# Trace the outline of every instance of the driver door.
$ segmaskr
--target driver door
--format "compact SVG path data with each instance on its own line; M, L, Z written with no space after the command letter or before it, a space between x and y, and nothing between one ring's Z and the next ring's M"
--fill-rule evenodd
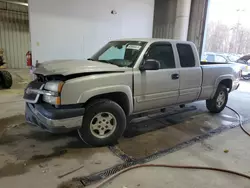
M160 70L150 70L142 71L138 70L134 71L134 107L135 112L140 112L149 110L154 109L166 107L168 105L176 104L179 96L179 85L180 87L179 77L180 71L176 67L176 65L172 45L171 43L165 43L155 43L150 46L147 55L146 59L154 59L160 62Z

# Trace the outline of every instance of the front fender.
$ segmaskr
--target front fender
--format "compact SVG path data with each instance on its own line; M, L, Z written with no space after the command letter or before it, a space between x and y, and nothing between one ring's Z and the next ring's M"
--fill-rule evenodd
M111 86L107 86L94 88L83 92L81 94L77 101L77 103L84 103L86 102L93 97L104 94L112 93L116 92L120 92L125 93L128 99L129 103L129 114L131 114L133 110L133 97L132 92L130 87L125 85L115 85Z

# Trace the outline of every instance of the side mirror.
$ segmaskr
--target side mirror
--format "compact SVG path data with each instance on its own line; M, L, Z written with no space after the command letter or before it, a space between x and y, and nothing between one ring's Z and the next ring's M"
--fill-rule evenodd
M139 69L142 71L151 70L159 70L160 68L160 62L156 60L152 59L149 59L145 60L144 64L141 65Z

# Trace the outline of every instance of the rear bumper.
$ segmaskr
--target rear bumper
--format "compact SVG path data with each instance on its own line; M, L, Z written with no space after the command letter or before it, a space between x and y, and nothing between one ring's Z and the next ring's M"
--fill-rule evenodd
M46 104L34 104L26 103L25 116L26 120L29 124L37 126L49 132L56 133L63 133L80 128L82 124L83 115L85 110L84 108L61 109L56 109Z

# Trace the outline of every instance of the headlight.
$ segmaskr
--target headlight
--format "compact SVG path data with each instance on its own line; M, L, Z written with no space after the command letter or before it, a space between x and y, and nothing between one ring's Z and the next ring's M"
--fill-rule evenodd
M50 92L48 95L46 94L43 95L43 101L48 103L56 105L60 105L61 103L61 99L60 94L62 90L62 88L64 84L64 82L60 81L51 81L46 83L44 89ZM51 93L52 93L53 94L49 94Z
M43 101L48 103L56 105L60 105L61 101L60 102L60 97L56 97L47 95L43 95Z
M64 84L64 82L60 81L49 81L51 82L47 82L45 85L44 89L46 90L60 93L62 90L62 88Z

